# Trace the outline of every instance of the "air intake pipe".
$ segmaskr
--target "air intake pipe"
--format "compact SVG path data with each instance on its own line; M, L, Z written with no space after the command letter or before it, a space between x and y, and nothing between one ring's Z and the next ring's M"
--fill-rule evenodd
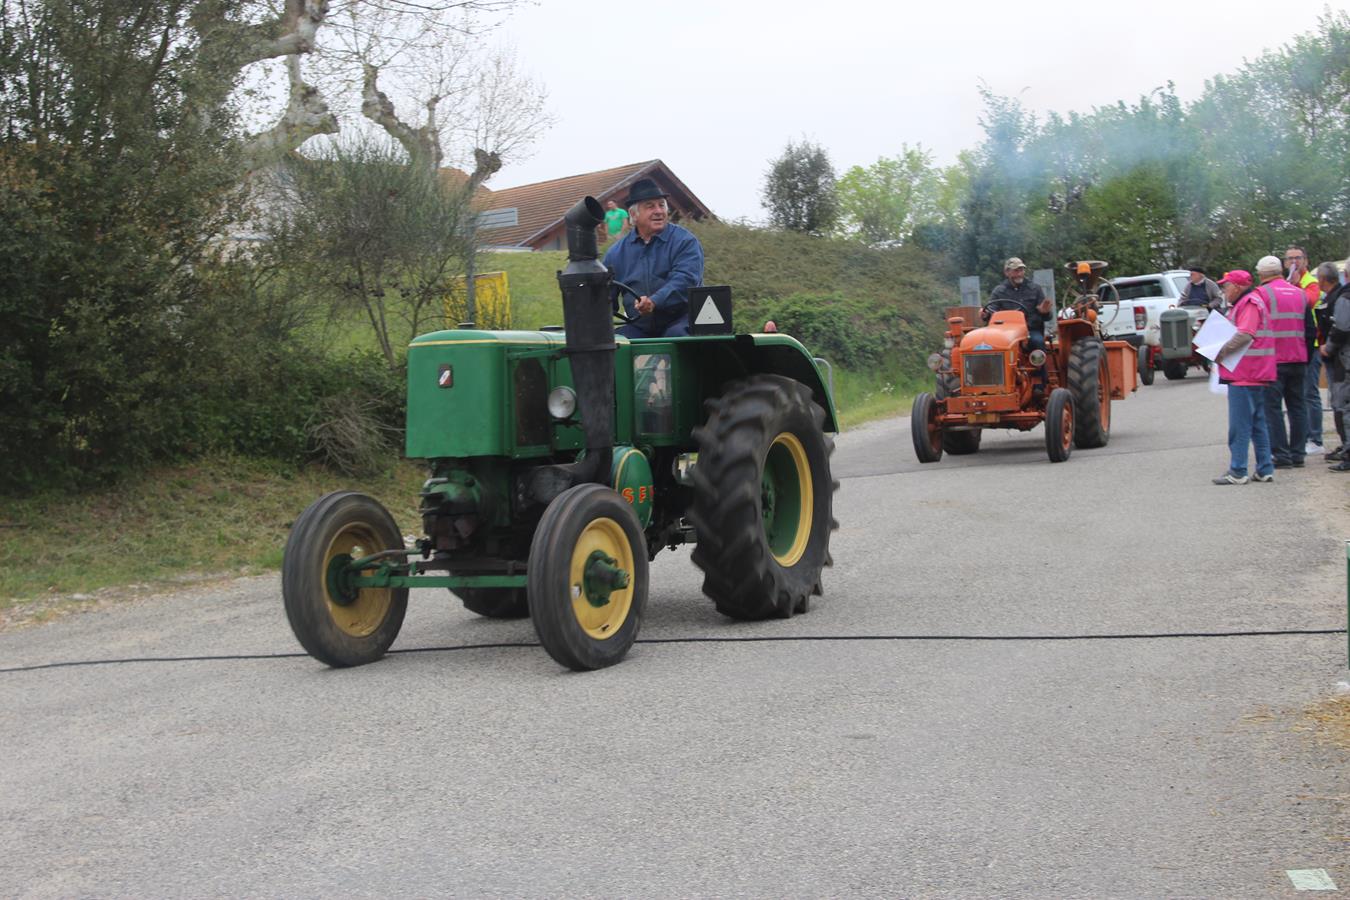
M587 196L571 208L565 216L569 264L557 275L562 295L566 354L569 359L585 441L586 456L575 464L541 467L531 473L529 490L535 499L544 504L570 486L586 483L610 484L614 423L614 372L615 344L610 297L611 272L598 260L597 228L603 222L604 210L595 198Z

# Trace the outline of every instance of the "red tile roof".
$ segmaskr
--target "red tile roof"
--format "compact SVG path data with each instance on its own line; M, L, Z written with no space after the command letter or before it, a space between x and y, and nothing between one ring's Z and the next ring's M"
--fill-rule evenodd
M484 246L536 246L553 231L561 227L562 215L583 196L593 196L602 203L613 198L622 205L625 188L639 177L654 176L672 195L672 206L698 218L712 214L661 161L656 159L594 172L493 191L482 200L485 211L516 208L519 223L514 226L486 229L479 232L480 243Z

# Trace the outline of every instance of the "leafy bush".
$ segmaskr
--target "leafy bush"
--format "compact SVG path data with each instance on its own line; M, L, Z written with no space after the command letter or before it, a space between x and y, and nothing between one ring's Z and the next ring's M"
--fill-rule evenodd
M779 300L765 300L753 305L756 329L761 318L774 321L779 331L793 335L815 354L827 358L835 365L854 370L874 368L893 358L900 362L901 372L916 373L929 349L929 335L909 321L898 306L882 305L837 293L821 294L798 293Z

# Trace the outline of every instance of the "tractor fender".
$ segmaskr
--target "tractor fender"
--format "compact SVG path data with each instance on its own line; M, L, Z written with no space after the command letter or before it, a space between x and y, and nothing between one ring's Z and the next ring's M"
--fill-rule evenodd
M757 374L776 374L801 382L812 392L813 399L825 412L824 431L835 433L839 431L829 376L822 371L822 364L828 370L829 362L819 361L796 338L782 333L735 335L734 350L747 372Z

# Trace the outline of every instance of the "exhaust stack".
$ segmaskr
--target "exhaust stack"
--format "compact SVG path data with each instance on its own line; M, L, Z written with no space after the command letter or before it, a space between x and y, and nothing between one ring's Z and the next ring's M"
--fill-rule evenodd
M565 216L569 263L557 274L562 296L565 334L565 353L569 358L585 440L586 456L576 464L539 467L530 476L530 493L540 502L547 503L564 490L577 484L594 483L610 486L614 423L614 371L615 343L609 294L612 275L598 259L597 227L603 222L604 212L598 201L588 195L571 208Z

